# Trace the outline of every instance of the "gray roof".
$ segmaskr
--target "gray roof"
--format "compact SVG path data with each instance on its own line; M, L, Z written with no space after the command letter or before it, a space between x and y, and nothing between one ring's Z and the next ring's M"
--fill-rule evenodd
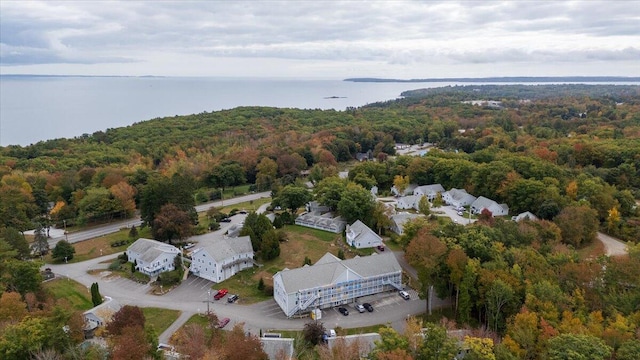
M280 356L284 355L284 359L292 359L294 351L294 338L264 338L263 336L260 340L262 347L264 351L268 356L270 360L282 359Z
M465 191L467 190L461 189L452 188L452 189L448 191L448 193L451 197L451 198L456 200L460 200L467 196L474 196L470 194Z
M146 263L152 262L154 260L163 253L168 253L177 254L181 251L173 245L168 244L158 241L144 238L140 238L133 243L133 244L129 246L127 250L134 252L141 255L140 259Z
M336 258L332 261L332 257L326 255L314 265L290 270L284 270L279 272L282 278L283 283L287 293L293 293L299 290L327 286L335 283L341 275L348 271L355 274L359 278L370 277L385 274L399 272L402 270L392 251L384 254L375 254L364 257L358 257L346 260L340 260Z
M244 236L231 238L224 236L216 235L212 233L208 233L190 238L190 241L197 241L198 243L194 252L194 253L202 249L206 251L212 258L218 262L220 262L237 255L245 253L253 252L251 241L249 236Z
M374 240L382 242L382 238L371 229L365 224L359 220L358 220L348 227L347 225L347 232L348 234L351 230L355 236L353 240L355 242L366 237L372 237Z
M414 189L414 193L419 190L423 193L426 194L437 193L441 193L445 191L441 184L433 184L429 185L425 185L419 186Z
M472 203L472 207L476 208L477 209L488 208L493 205L499 205L495 201L482 196L480 196Z

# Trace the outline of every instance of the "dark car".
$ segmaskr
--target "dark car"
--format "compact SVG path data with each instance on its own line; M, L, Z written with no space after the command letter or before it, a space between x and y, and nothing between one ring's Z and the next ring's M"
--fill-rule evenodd
M374 310L372 305L368 303L364 303L363 305L365 309L369 312L373 312Z
M228 290L226 289L221 289L215 294L214 298L215 300L219 300L223 298L228 292Z
M220 222L224 222L227 223L231 222L231 219L227 217L228 218L224 218L220 220Z
M382 245L378 245L377 248L379 251L385 251L385 247Z
M339 307L338 310L341 314L345 316L349 315L349 312L347 308L343 307Z

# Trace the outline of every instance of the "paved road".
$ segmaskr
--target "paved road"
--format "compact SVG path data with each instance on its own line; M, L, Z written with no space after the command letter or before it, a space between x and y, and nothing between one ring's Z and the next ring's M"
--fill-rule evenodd
M70 243L74 243L95 238L119 231L123 228L128 228L132 226L139 226L143 223L140 217L130 219L111 223L75 232L71 232L66 235L60 234L50 239L49 242L50 249L56 246L57 242L66 238ZM252 201L272 196L270 192L261 192L223 200L211 202L199 205L195 207L197 212L202 212L206 211L212 207L220 207L224 205L229 205Z
M136 305L142 307L158 307L183 311L182 320L195 313L205 313L207 309L207 299L211 297L213 283L204 279L191 276L178 287L165 295L159 296L149 294L150 286L146 284L139 284L124 278L108 276L109 272L104 269L109 262L115 258L115 254L80 263L70 264L48 265L56 274L70 278L89 288L93 282L98 282L102 296L110 296L122 304ZM350 316L343 316L333 309L324 310L322 320L326 327L336 327L351 328L390 323L401 331L407 316L423 313L426 307L426 302L419 299L415 291L410 290L411 300L406 302L395 293L391 293L372 296L367 300L377 309L372 313L359 313L349 305L352 310ZM232 320L229 329L237 322L243 322L246 330L256 335L261 329L300 330L309 319L288 319L273 299L250 305L243 305L241 298L237 303L229 304L225 298L219 301L209 302L210 309L220 317L228 317ZM171 336L168 330L161 334L161 340L166 340ZM101 274L91 275L87 270L102 269ZM176 328L182 325L176 323Z
M617 239L600 232L598 232L597 235L598 239L604 244L607 256L615 256L624 255L628 252L626 244Z

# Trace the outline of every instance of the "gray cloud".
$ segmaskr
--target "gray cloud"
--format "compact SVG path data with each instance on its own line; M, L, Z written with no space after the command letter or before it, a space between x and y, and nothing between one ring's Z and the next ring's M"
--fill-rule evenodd
M238 58L306 61L315 64L328 61L327 68L335 68L335 62L355 63L370 62L372 67L386 64L388 73L397 67L456 64L474 64L522 62L559 62L632 61L639 58L640 30L640 6L634 1L465 1L461 2L443 1L412 2L402 1L192 1L120 1L116 2L96 1L69 2L43 1L1 1L0 8L0 65L13 67L61 64L93 64L95 70L102 64L120 64L119 71L135 73L140 63L161 72L180 57L186 63L202 63L204 59ZM239 73L242 69L228 69Z

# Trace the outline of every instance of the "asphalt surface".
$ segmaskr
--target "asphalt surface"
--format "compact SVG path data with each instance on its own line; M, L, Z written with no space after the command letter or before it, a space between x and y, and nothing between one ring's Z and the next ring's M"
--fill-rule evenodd
M129 228L133 226L140 226L142 222L139 216L134 218L110 223L75 232L69 232L65 235L63 232L59 232L49 240L49 244L50 248L54 248L58 241L65 239L70 243L74 243L95 238L119 231L124 228ZM196 212L202 212L206 211L212 207L220 207L224 205L228 205L257 200L261 198L267 198L271 196L271 192L261 192L223 200L211 202L195 206Z
M255 334L272 329L285 330L301 330L309 319L288 319L273 299L255 304L244 305L241 298L237 303L229 304L225 297L219 301L212 300L215 284L207 280L193 276L188 277L180 286L161 296L150 294L151 287L147 284L140 284L124 278L113 276L106 268L116 255L111 255L73 264L47 265L56 275L74 280L86 286L88 294L91 283L98 282L101 295L111 297L120 303L142 307L155 307L179 310L183 313L176 323L160 336L160 342L167 342L171 333L179 328L191 315L196 313L205 314L209 305L209 310L215 312L219 318L228 317L232 320L229 329L236 323L242 322L246 331ZM366 302L370 302L376 311L369 313L358 313L352 304L346 305L350 310L350 316L343 316L335 309L324 309L321 321L328 327L355 328L388 323L402 331L407 317L425 312L427 302L419 299L415 291L409 289L411 300L406 301L393 292L367 297ZM96 275L89 274L89 270L98 270Z

